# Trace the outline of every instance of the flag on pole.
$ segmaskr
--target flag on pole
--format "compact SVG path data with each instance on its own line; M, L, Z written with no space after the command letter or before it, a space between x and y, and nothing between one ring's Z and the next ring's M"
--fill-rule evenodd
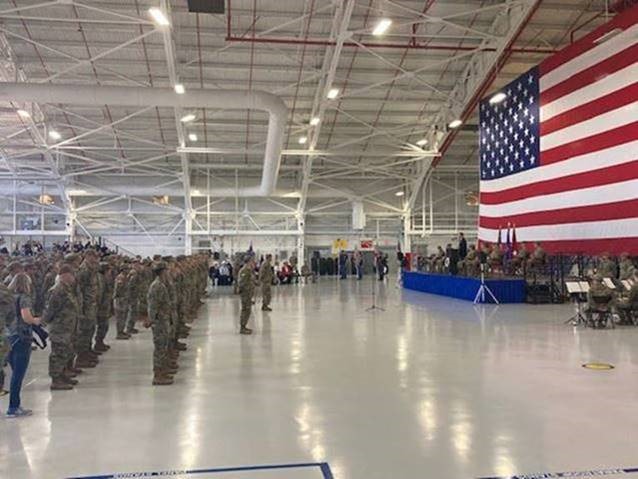
M638 253L638 49L638 4L616 15L613 19L547 59L500 90L507 97L499 103L491 103L487 98L481 102L479 111L480 202L478 239L495 242L501 226L507 222L516 223L518 238L526 242L540 241L548 252L598 254L604 251Z
M497 241L498 249L501 250L502 246L501 230L501 226L499 224L498 231L498 237Z
M512 231L512 251L514 257L518 254L518 249L516 233L516 226L517 225L513 224Z

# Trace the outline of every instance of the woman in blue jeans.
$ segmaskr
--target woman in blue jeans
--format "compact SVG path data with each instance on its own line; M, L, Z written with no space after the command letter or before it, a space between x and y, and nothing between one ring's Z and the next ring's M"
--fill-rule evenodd
M8 361L12 369L12 377L10 387L10 403L7 412L7 417L20 417L32 415L32 411L21 407L21 400L20 396L23 381L28 369L31 354L32 338L32 326L40 323L40 318L32 315L32 294L33 288L30 278L22 272L14 277L9 286L14 295L15 305L15 319L7 325L10 347Z

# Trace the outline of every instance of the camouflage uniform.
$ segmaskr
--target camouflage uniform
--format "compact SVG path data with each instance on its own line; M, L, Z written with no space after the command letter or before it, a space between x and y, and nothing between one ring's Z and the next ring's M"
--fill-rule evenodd
M242 329L245 329L248 323L250 317L252 305L252 300L255 288L255 283L253 270L250 264L246 264L240 269L238 277L239 292L241 299L241 303L240 324Z
M609 278L616 279L616 263L607 256L603 256L598 266L597 270L597 274L604 278Z
M139 293L141 289L141 283L142 279L139 273L134 269L132 269L129 274L127 280L128 285L127 308L127 331L129 333L135 329L135 324L138 318L139 310Z
M138 290L139 297L138 302L139 314L144 315L147 313L147 295L150 285L153 280L153 275L151 269L150 264L144 263L140 272L139 291Z
M57 272L54 270L50 270L45 276L43 282L44 302L47 302L52 289L54 287L57 275Z
M632 277L635 271L635 267L631 259L627 256L623 255L619 265L620 272L620 276L619 276L621 280L627 280Z
M587 314L590 322L595 328L596 324L594 321L593 314L597 314L597 320L598 325L602 325L602 314L609 312L613 303L613 291L603 284L599 275L592 281L587 297L588 299L588 309ZM609 299L605 302L598 302L593 298L600 297L606 297Z
M234 294L239 294L239 276L241 265L241 261L239 257L239 255L236 255L232 263L233 281L233 290Z
M12 293L5 285L0 283L0 390L4 389L3 388L5 376L4 375L4 369L5 363L9 350L9 342L5 331L7 324L12 323L15 312L14 298Z
M269 306L271 301L272 291L271 293L273 278L274 278L273 269L269 260L265 260L262 265L259 272L259 281L261 285L262 299L262 310L270 310Z
M157 276L153 282L152 282L147 295L148 317L152 327L154 347L153 360L154 371L156 375L163 375L168 366L168 354L171 314L171 308L169 292L164 282Z
M107 271L108 265L102 264L100 266L100 271L97 276L99 284L97 319L97 329L95 339L96 345L104 346L104 339L105 339L109 329L109 322L112 312L113 285L110 272Z
M73 357L73 349L72 342L74 331L76 330L80 308L74 288L60 282L51 290L42 319L49 327L51 350L49 358L49 375L54 380L64 380L64 370Z
M116 323L117 334L121 337L125 335L128 307L128 289L127 274L122 270L115 279L113 293L113 304Z
M80 354L92 351L92 340L95 333L97 322L98 279L98 274L97 269L90 265L85 261L81 267L77 277L79 287L81 292L80 317L78 332L78 353Z

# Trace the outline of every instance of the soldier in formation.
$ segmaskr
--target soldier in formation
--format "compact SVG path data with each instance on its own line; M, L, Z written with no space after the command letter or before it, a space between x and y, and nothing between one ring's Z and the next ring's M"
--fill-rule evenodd
M76 294L74 273L71 264L63 264L58 271L58 280L51 290L48 296L47 306L42 320L49 328L51 351L49 358L49 374L52 380L51 390L71 390L78 382L73 378L78 375L67 367L73 359L73 335L77 328L80 315L80 305Z
M169 353L171 330L171 326L174 320L171 294L169 293L167 263L160 261L154 264L152 270L154 275L154 279L149 288L147 296L148 315L146 325L152 328L154 349L153 354L153 385L168 385L173 384L173 375L178 371L173 366Z
M254 274L255 266L255 262L253 257L249 256L246 260L244 265L239 272L239 279L238 284L241 301L240 324L240 334L248 335L252 334L252 329L248 328L247 325L250 318L253 301L253 297L256 285Z
M272 262L272 255L268 254L261 266L259 272L259 281L261 285L262 299L262 311L272 311L270 306L272 295L272 285L274 277Z

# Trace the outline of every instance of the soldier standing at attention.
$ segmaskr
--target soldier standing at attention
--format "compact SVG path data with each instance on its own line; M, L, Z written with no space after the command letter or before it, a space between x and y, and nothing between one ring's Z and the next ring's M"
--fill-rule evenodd
M261 284L262 298L262 311L273 311L270 307L271 297L271 293L273 278L272 255L268 253L264 262L263 262L259 271L259 280Z
M117 333L116 340L128 340L131 336L125 332L128 309L128 279L127 279L129 271L128 265L124 264L120 268L118 274L115 279L113 293L113 304Z
M73 356L72 339L77 323L79 308L75 291L75 280L72 267L66 263L59 269L59 280L50 293L44 313L43 320L49 327L51 347L51 353L49 357L49 374L52 379L51 390L71 390L77 383L76 379L72 379L73 374L66 370L67 365Z
M251 312L252 306L252 300L255 288L254 272L255 266L254 258L251 255L246 261L244 265L239 272L239 278L238 282L241 301L240 326L240 334L248 335L252 334L252 330L247 327Z
M100 262L99 267L98 280L99 286L97 318L97 328L94 347L95 351L104 353L111 348L104 342L109 329L109 323L112 312L113 286L111 275L111 265L107 262Z
M127 315L127 322L126 333L130 335L139 333L135 326L139 312L138 305L139 307L139 292L141 288L140 284L142 280L140 275L141 267L138 259L133 262L133 267L129 273L127 280L128 285L127 308L128 306Z
M73 290L78 308L78 316L75 329L72 334L72 349L73 353L66 368L74 374L80 374L82 371L77 363L81 365L83 361L76 360L78 354L80 349L79 340L79 323L81 320L82 293L76 277L75 284ZM70 253L64 256L62 266L66 265L70 266L75 275L79 268L82 258L78 253ZM84 367L95 367L98 363L95 361L89 361Z
M173 384L173 379L170 374L173 370L168 370L168 355L171 314L170 296L166 284L167 264L161 261L154 264L152 269L155 279L151 284L147 296L148 318L144 325L152 328L154 348L153 359L154 376L152 385L168 385Z
M80 314L78 340L78 367L92 367L98 363L98 354L92 350L92 340L96 330L97 318L98 282L97 276L98 260L97 253L93 250L89 250L85 253L85 257L77 277L79 288L81 293Z
M241 259L239 254L235 254L232 264L233 290L234 294L239 294L239 274L241 267Z
M9 351L9 342L6 336L5 331L6 326L14 321L15 311L15 306L12 292L4 284L0 283L0 397L5 395L9 392L4 389L4 379L5 381L4 368Z

